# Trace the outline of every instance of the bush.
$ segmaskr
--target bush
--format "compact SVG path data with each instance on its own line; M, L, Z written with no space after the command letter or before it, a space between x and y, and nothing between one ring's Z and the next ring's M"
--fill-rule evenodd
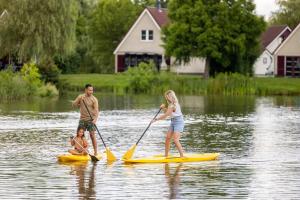
M27 64L25 63L20 72L22 77L26 83L26 87L28 88L29 93L34 94L37 92L38 88L40 88L42 85L41 76L39 73L38 67L32 62Z
M37 67L34 63L28 63L23 66L20 72L13 72L10 68L6 70L0 71L0 100L18 100L23 99L34 96L50 96L50 97L59 95L55 86L50 84L44 85L40 78L41 76Z
M154 84L157 79L157 72L154 63L149 63L149 64L141 62L137 67L132 67L128 69L125 73L129 78L129 85L127 89L134 92L140 93L144 93L148 92L152 90L153 82Z
M47 84L42 86L39 91L39 96L44 97L54 97L59 95L59 92L55 86L56 85L50 84L52 83L47 83Z
M57 67L52 59L48 58L49 59L45 58L39 65L39 67L41 75L42 80L43 80L47 83L49 82L55 84L57 84L59 80L59 76L61 73L61 72L58 67Z

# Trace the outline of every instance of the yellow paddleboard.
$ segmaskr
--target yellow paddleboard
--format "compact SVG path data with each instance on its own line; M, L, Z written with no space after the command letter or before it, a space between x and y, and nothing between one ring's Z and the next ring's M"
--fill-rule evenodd
M185 157L182 158L178 156L171 156L167 157L161 156L154 156L141 158L137 158L133 159L123 160L124 162L129 164L130 163L167 163L190 162L194 162L209 161L218 159L218 158L220 154L218 153L206 153L202 154L184 154Z
M88 155L76 155L68 154L65 154L57 156L58 161L61 162L85 162L91 160L90 156ZM97 157L99 161L102 157L101 154L99 154L95 157Z

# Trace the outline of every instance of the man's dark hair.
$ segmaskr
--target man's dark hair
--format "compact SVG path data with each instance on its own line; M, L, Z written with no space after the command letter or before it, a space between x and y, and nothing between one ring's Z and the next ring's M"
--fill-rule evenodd
M86 89L90 87L94 87L90 84L86 84L85 86L85 90Z

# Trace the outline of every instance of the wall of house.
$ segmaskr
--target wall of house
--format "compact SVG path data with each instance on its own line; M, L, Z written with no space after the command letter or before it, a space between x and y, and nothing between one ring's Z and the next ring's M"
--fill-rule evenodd
M263 76L270 75L274 74L274 60L273 56L272 56L266 51L264 51L259 58L258 58L254 64L253 69L254 70L253 72L255 76Z
M288 39L278 50L274 56L275 60L274 65L275 71L275 75L277 75L277 70L278 56L300 56L300 27L298 27L293 31L296 31L290 34Z
M121 54L126 52L139 53L155 53L160 54L162 55L164 51L163 47L161 46L163 43L161 39L160 30L155 24L147 12L144 12L144 13L139 22L135 27L127 38L120 47L117 53L117 54ZM141 30L153 30L154 36L153 41L142 41L141 38Z
M281 47L280 48L276 54L279 55L297 56L300 56L300 28L298 28L294 34L289 36L290 37L286 43Z
M172 62L171 68L171 72L179 73L196 74L204 74L205 66L205 58L201 59L197 58L190 59L192 60L188 63L186 64L183 63L179 64L174 63L175 59L176 58L171 58L171 64Z

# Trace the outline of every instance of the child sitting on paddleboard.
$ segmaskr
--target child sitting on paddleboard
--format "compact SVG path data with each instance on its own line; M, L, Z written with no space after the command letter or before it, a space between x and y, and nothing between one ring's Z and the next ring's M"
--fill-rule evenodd
M171 123L168 131L166 136L165 145L165 157L168 157L169 152L170 148L170 142L172 138L180 154L180 157L184 157L183 152L182 146L179 140L180 138L180 133L183 132L184 125L183 114L182 114L180 105L174 91L170 90L169 90L165 92L165 97L167 101L168 105L167 109L163 103L160 107L162 109L166 112L162 115L153 120L152 123L156 121L165 119L170 116L171 118Z
M87 141L84 135L84 129L79 127L77 130L77 134L75 138L73 137L72 136L70 142L73 147L74 145L74 149L70 149L68 152L74 155L87 155L88 142Z

